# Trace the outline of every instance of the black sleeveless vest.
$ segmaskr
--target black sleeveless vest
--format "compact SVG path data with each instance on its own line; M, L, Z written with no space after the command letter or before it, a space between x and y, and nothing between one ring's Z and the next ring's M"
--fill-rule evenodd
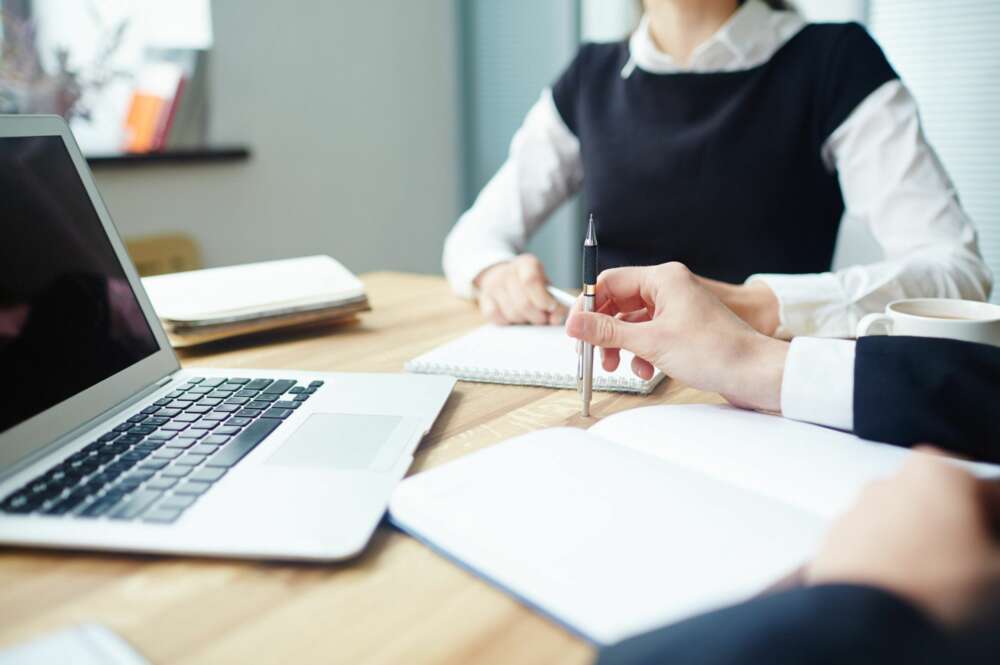
M585 44L552 89L555 104L563 120L580 141L586 205L597 217L601 268L680 261L700 275L737 283L756 273L805 273L829 271L844 204L836 174L826 170L820 151L829 136L871 92L897 76L877 44L859 24L808 24L762 65L737 72L655 74L637 68L625 79L620 75L630 56L627 43Z

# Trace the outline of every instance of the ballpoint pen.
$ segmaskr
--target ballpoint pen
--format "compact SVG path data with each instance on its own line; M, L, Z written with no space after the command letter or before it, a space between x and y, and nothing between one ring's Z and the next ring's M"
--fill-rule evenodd
M590 214L587 232L583 247L583 286L582 301L583 311L594 312L597 275L597 241L594 216ZM581 415L587 418L590 414L590 406L592 397L594 349L590 343L583 342L578 364L578 388L582 394L582 404Z

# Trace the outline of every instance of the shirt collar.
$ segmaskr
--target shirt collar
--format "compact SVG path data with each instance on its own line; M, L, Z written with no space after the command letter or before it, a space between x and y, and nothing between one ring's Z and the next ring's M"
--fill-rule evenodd
M687 66L681 66L669 55L658 49L650 34L648 17L643 16L639 26L629 40L630 59L622 71L623 77L627 77L636 66L652 73L731 71L750 68L766 62L781 46L806 24L797 12L773 10L760 0L746 0L715 34L695 49Z

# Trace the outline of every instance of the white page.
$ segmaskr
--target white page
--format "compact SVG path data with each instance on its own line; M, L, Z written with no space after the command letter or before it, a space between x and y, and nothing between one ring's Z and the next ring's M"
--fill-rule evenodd
M437 348L407 363L407 371L452 375L467 380L559 387L576 387L577 365L576 341L567 336L562 326L503 326L485 325L458 339ZM600 365L600 355L595 353L595 389L649 392L664 376L659 372L649 381L642 381L631 372L630 366L632 355L623 351L621 363L616 372L606 372Z
M160 319L183 322L208 320L275 309L345 301L364 295L364 289L361 281L337 261L328 256L313 256L193 271L143 278L143 284Z
M891 475L911 453L905 448L863 440L852 434L733 407L717 405L665 405L630 410L606 418L591 428L591 433L638 451L705 474L751 491L775 498L826 518L837 515L852 503L861 487L871 480ZM990 464L962 464L980 475L992 476L1000 473L1000 469Z
M574 429L544 430L508 441L403 481L391 501L390 514L399 526L595 642L608 643L753 595L789 572L809 556L822 536L824 521L785 504L723 484L701 474L672 466Z

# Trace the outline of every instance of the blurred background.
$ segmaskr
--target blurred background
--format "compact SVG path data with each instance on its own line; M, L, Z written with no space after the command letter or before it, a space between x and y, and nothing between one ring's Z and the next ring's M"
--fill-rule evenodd
M387 269L439 273L442 239L505 157L511 136L540 91L554 80L582 41L620 40L635 27L640 9L637 0L389 0L299 0L293 3L253 0L0 0L0 112L55 112L66 116L91 163L101 192L142 271L150 273L318 253L330 253L356 272ZM1000 274L1000 64L1000 1L988 0L797 0L796 5L811 20L860 20L872 31L920 102L927 133L954 178L964 204L980 228L982 249L995 273ZM577 286L582 203L572 200L531 243L559 286ZM837 266L874 259L879 251L862 226L846 220L838 250Z

